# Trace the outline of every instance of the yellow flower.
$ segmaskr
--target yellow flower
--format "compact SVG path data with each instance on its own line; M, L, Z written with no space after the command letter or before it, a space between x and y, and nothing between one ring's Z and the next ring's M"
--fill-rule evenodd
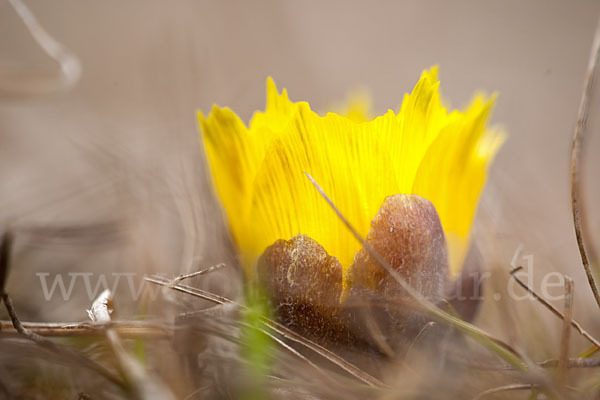
M469 242L469 233L486 176L488 166L503 140L503 134L486 129L486 123L494 100L478 94L466 110L448 112L440 100L436 68L423 72L411 94L405 94L399 113L391 111L374 119L368 119L366 108L360 105L349 108L356 112L349 117L330 113L324 116L316 114L306 102L290 102L285 88L280 95L271 78L267 79L267 102L265 111L255 113L248 127L229 109L214 106L207 118L199 111L199 122L215 188L222 203L243 264L250 276L256 261L265 249L279 239L288 240L298 234L305 234L322 245L329 254L337 258L346 272L361 246L346 228L304 175L309 172L364 238L385 197L396 194L417 194L431 201L437 209L447 239L452 277L460 272Z

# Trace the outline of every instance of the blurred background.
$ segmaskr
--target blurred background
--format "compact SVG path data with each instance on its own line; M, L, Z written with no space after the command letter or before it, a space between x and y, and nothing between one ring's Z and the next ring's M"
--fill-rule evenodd
M600 322L586 312L594 303L580 264L570 212L569 173L570 144L591 44L600 10L598 1L410 1L177 1L133 0L129 1L27 0L42 26L81 60L83 76L71 91L39 96L3 95L0 99L0 230L12 227L110 226L67 237L26 233L17 237L8 288L25 320L83 320L89 304L83 285L75 284L70 302L56 296L45 302L38 273L48 273L49 285L56 273L160 273L170 276L234 259L216 200L212 198L196 124L196 109L208 111L213 103L232 108L246 121L265 104L265 78L272 75L279 87L287 88L293 100L307 100L316 111L343 100L349 91L360 86L371 93L375 114L399 107L403 94L411 90L422 70L439 64L442 94L451 107L464 108L476 91L499 94L491 125L501 125L510 137L493 164L476 223L475 236L484 255L485 268L493 272L491 286L505 288L511 257L521 243L526 255L533 255L536 278L551 270L567 274L576 280L575 316L592 331L599 332ZM38 46L8 1L0 1L0 72L32 71L53 73L58 67ZM488 301L476 322L503 338L535 342L536 335L521 335L513 330L541 329L519 324L535 316L557 327L539 334L549 335L549 349L558 345L560 326L533 302L509 305L513 325L496 317L502 302ZM595 130L599 102L593 102L585 165L585 197L596 245L600 246L600 183L597 178L600 137ZM241 285L234 269L224 269L196 284L235 298Z

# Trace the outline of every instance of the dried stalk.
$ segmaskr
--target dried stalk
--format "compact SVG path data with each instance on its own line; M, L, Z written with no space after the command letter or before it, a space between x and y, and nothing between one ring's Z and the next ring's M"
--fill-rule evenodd
M572 311L573 303L573 299L574 283L572 279L568 277L565 277L564 291L565 291L564 311L564 315L561 338L559 360L557 371L557 376L560 381L564 381L566 374L568 365L569 347L570 336L573 310Z
M596 260L590 260L590 255L586 248L583 235L584 229L583 207L581 203L581 184L582 144L586 128L591 98L600 60L600 20L593 43L586 75L584 88L578 113L577 121L574 132L572 144L571 163L571 191L572 211L576 238L584 269L590 286L597 304L600 309L600 293L590 264L596 264Z

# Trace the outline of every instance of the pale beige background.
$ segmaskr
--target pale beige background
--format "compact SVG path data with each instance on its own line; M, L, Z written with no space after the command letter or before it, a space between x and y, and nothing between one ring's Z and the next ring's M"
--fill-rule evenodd
M229 259L218 210L207 189L201 151L197 138L195 109L209 110L213 103L230 106L246 120L264 105L264 80L268 74L296 100L307 100L319 111L344 97L348 90L360 86L370 89L377 113L396 107L424 69L439 64L443 95L454 106L463 107L477 90L500 93L492 122L503 126L510 137L493 166L477 226L492 257L490 264L506 267L517 244L524 243L526 254L534 254L536 269L564 271L577 279L576 315L585 318L592 303L579 266L569 207L568 170L570 140L592 39L600 9L598 1L301 1L130 1L32 0L26 1L49 32L75 52L83 62L83 77L72 92L33 100L4 100L0 104L0 223L62 224L127 219L124 241L81 245L58 241L42 245L21 239L16 257L18 269L11 278L12 291L23 299L34 297L40 286L35 272L64 268L71 271L134 271L141 268L175 274L189 267L194 256L202 266ZM33 66L50 69L54 67L32 40L7 2L0 2L0 66L5 67ZM600 212L596 154L600 141L596 133L588 143L587 181L592 227L600 239ZM59 300L51 307L43 307L46 317L84 318ZM38 316L39 305L28 305L29 316ZM598 317L587 321L599 329Z

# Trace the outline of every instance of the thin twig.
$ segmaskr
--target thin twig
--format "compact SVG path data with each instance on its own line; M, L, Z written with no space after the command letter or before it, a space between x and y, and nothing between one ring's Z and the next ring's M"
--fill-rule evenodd
M4 301L5 307L10 317L14 328L19 334L37 343L44 344L49 347L53 347L54 343L49 341L38 335L30 332L22 326L10 297L5 289L5 283L8 277L8 272L10 268L11 254L12 253L13 237L11 231L6 231L3 236L0 246L0 295L2 300Z
M574 283L572 279L565 276L564 290L565 294L564 309L564 316L561 336L559 360L557 371L557 376L560 381L564 381L566 374L568 365L569 349L570 336L573 310L572 311L573 303L573 299Z
M589 111L589 107L600 60L600 20L593 43L587 70L584 89L582 95L573 137L571 159L571 195L573 219L576 237L584 269L590 286L597 304L600 309L600 293L590 264L595 265L597 260L590 259L590 255L586 249L583 236L585 220L583 206L581 202L581 184L582 144L586 128Z
M243 307L242 305L222 296L220 296L204 290L180 284L170 287L169 285L171 281L167 279L157 275L145 276L144 279L145 281L162 286L164 286L179 292L198 297L216 304L234 304L238 306Z
M20 321L20 326L31 333L35 334L42 337L100 337L105 336L105 331L109 326L117 331L120 336L124 338L134 338L152 340L170 339L173 335L173 328L164 324L152 323L144 321L113 321L109 324L94 324L87 322L72 323L68 322L28 322ZM13 337L21 334L14 327L12 321L5 321L0 321L0 337Z
M375 261L394 278L408 295L417 301L422 308L427 311L430 315L438 320L448 324L460 331L467 334L472 338L489 349L509 363L519 369L526 370L527 366L519 354L513 349L502 342L495 340L492 336L475 326L450 315L426 299L405 282L403 278L375 251L369 243L365 241L352 225L339 210L315 180L306 171L305 174L320 194L327 202L357 240Z
M30 340L40 344L44 344L45 346L54 347L54 343L49 341L37 334L30 331L23 326L20 321L17 315L13 305L12 300L8 294L4 292L2 296L5 306L13 325L14 329L22 336Z
M533 297L557 317L562 320L566 317L556 308L551 304L540 296L531 288L517 277L516 273L524 268L521 266L519 266L510 270L510 274L515 281ZM585 330L581 326L576 320L571 320L571 326L573 327L584 337L591 343L596 347L600 348L600 342L592 336Z

